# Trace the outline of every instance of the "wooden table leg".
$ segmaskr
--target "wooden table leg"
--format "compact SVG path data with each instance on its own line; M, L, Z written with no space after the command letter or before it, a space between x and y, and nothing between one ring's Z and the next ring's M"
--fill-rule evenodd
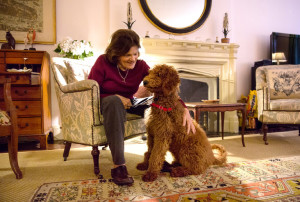
M194 115L195 113L197 123L200 124L199 118L200 116L200 112L201 112L199 108L197 109L195 109Z
M224 120L225 112L221 112L221 123L222 137L222 141L224 138Z
M243 147L245 147L244 138L245 125L246 117L246 109L245 107L242 111L241 109L242 115L242 141Z

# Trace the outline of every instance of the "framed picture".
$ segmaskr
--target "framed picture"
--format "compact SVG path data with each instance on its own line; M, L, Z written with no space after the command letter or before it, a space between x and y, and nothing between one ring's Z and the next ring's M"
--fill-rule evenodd
M8 1L2 1L1 5L0 22L0 42L3 43L7 42L6 39L6 33L8 29L15 39L17 43L23 43L29 31L33 29L36 33L34 43L37 44L56 44L56 0L16 0L12 1Z

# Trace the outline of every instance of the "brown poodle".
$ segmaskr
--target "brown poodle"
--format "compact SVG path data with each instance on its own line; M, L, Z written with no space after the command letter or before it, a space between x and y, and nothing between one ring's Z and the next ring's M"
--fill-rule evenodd
M195 135L191 132L187 135L187 129L182 125L183 121L184 107L179 100L178 92L180 81L178 73L173 67L166 65L156 65L143 80L144 85L150 92L154 93L154 100L148 115L146 123L148 138L147 140L148 150L144 155L144 161L136 166L138 170L147 170L146 174L142 177L144 181L154 181L158 176L161 170L166 170L167 163L164 161L167 150L171 152L174 158L174 161L171 166L170 175L173 177L182 177L188 175L197 175L202 173L211 165L221 165L227 162L227 152L223 146L215 144L210 144L203 129L194 120L194 125L196 129ZM215 156L212 150L217 148L219 155Z

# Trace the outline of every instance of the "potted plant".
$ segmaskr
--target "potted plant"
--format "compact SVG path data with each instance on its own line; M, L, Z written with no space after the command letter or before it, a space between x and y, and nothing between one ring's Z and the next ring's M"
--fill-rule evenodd
M229 34L228 23L229 25L228 19L228 15L226 12L223 20L223 30L224 38L221 39L221 42L224 43L228 43L231 41L229 40L231 39L227 38L228 32Z

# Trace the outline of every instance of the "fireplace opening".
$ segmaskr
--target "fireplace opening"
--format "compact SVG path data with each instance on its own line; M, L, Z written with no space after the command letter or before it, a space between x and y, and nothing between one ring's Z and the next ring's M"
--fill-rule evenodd
M180 88L180 92L179 94L181 98L184 102L199 102L203 100L207 100L208 98L208 85L207 83L195 80L180 78L181 83Z
M185 102L201 102L204 100L212 100L219 99L219 77L201 77L197 76L190 77L180 78L181 82L179 95L181 99ZM200 112L199 123L206 132L208 136L215 136L219 131L219 114L215 112ZM195 118L193 112L190 112L191 116Z

